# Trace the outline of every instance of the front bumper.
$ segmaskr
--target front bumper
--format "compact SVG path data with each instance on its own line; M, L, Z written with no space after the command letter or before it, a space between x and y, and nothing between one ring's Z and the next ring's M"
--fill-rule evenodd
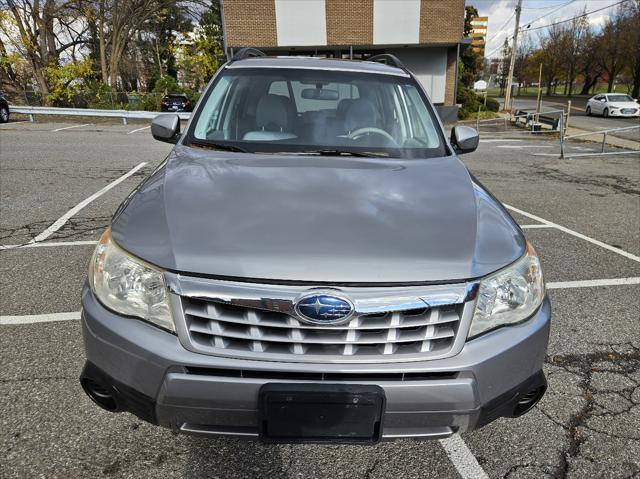
M623 112L619 109L610 109L609 112L609 116L622 117L626 117L630 118L635 117L639 117L640 115L640 110L635 110L634 112L630 113Z
M87 359L82 378L99 382L113 393L116 405L113 409L129 411L150 422L186 433L206 435L223 435L258 438L259 432L257 404L260 387L268 383L307 383L376 384L384 390L386 401L383 423L382 439L407 437L422 438L442 438L457 432L472 430L502 416L514 416L526 411L522 406L524 396L538 390L537 401L546 387L542 367L548 341L550 322L550 305L547 298L535 315L524 323L490 332L467 343L458 355L445 359L406 363L364 364L307 364L231 359L190 352L183 348L177 337L144 322L114 314L99 304L89 289L84 287L82 323Z

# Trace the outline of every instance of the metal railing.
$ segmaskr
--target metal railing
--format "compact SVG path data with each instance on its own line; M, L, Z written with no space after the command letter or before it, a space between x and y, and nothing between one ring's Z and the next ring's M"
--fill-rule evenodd
M610 155L633 154L640 154L640 149L627 149L620 151L605 151L607 135L613 132L628 131L640 129L640 125L635 126L623 127L601 130L593 132L588 132L571 135L561 135L561 140L560 144L561 148L560 155L561 159L573 157L595 156ZM603 135L600 152L580 153L573 153L568 156L565 152L565 144L568 139L580 138L583 137L593 136L595 135ZM638 143L640 147L640 142L638 142Z
M172 112L137 111L121 110L111 110L95 109L73 108L41 107L27 106L20 106L10 105L9 109L11 113L25 114L29 116L31 122L35 121L35 115L42 115L77 116L112 118L121 118L125 126L128 120L133 119L146 119L151 120L161 114L171 114ZM183 120L189 120L191 113L187 112L175 112Z
M569 112L562 109L538 112L516 111L516 114L502 117L481 120L479 115L474 119L464 120L459 123L474 122L477 130L482 136L482 127L499 127L504 126L505 131L484 131L493 135L504 133L509 135L526 134L541 134L550 133L557 134L559 139L559 159L576 157L591 156L640 154L640 143L638 141L639 149L612 144L617 147L616 151L606 151L607 136L614 133L636 130L640 129L640 125L636 126L622 127L596 131L567 135ZM602 135L599 151L584 153L568 153L567 148L569 140L588 137L596 135ZM524 123L524 129L520 128L516 130L506 130L509 123L516 125ZM616 137L617 140L634 141L634 140ZM543 128L543 125L550 125L552 128Z

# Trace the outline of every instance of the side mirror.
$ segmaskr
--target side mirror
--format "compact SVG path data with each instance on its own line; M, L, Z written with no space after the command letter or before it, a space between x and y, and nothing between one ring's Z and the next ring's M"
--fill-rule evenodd
M477 149L479 142L479 134L475 129L467 126L457 126L452 129L451 138L451 142L458 153L462 154L472 152Z
M178 115L174 114L163 114L157 116L152 120L151 129L152 136L157 140L169 143L176 144L180 137L180 119Z

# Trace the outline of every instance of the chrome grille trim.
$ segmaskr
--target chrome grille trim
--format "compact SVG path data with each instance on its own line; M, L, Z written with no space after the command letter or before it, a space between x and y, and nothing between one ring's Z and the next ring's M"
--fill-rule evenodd
M362 287L318 288L294 285L271 285L236 282L187 277L172 273L165 273L178 335L183 346L187 349L198 353L244 359L292 362L369 363L415 361L447 357L458 353L464 344L474 306L477 283L400 287ZM319 325L302 322L295 316L296 299L316 289L346 295L354 303L355 313L349 323L337 325Z

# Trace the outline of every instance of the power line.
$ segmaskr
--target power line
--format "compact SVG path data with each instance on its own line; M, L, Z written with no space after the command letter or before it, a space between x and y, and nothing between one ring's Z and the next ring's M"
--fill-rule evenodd
M495 34L494 34L488 39L487 39L485 43L489 43L490 42L495 38L502 33L503 33L503 30L515 15L515 9L514 11L510 17L503 24L498 30Z
M532 21L527 23L528 26L545 17L554 13L564 7L576 1L577 0L569 0L569 1L560 5L554 5L546 7L540 8L535 8L536 10L542 9L555 8L552 11ZM493 36L485 41L485 44L487 44L494 40L496 37L503 33L504 28L511 20L515 16L516 12L515 9L512 14L508 19L499 29ZM495 49L502 48L500 46ZM523 28L519 30L524 30L524 26ZM526 7L522 7L523 9Z
M528 32L540 29L545 28L564 23L580 18L585 17L591 14L625 3L630 0L622 0L617 2L601 8L587 12L577 16L564 20L559 21L551 24L538 27L531 28L527 27L523 27L519 30ZM504 42L485 55L485 57L488 57L500 49L503 48ZM509 42L513 39L513 35L509 37L507 37L506 41Z
M522 29L528 28L534 23L540 20L549 16L563 8L568 5L575 2L577 0L571 0L567 2L558 6L553 10L540 17L539 17L532 21L528 22L527 22L526 26L522 27Z
M554 8L558 6L559 5L548 5L550 6L540 7L528 7L522 6L523 10L545 10L550 8ZM565 3L564 5L566 5Z
M522 30L532 31L540 29L545 28L564 23L580 18L584 17L597 12L619 5L630 0L622 0L618 2L589 12L586 12L582 14L568 19L556 22L551 24L533 28L523 27Z

